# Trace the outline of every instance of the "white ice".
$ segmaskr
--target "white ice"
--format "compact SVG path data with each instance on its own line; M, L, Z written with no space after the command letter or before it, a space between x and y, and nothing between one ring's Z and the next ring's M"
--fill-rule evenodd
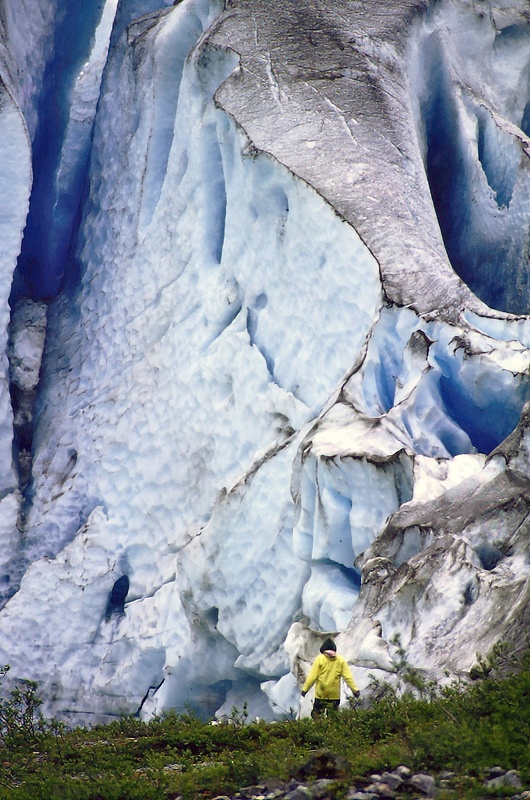
M490 311L478 301L465 311L456 299L422 314L388 300L389 246L373 221L381 262L355 229L324 197L273 155L274 131L264 130L271 151L261 152L239 120L219 107L217 91L228 78L244 76L238 55L209 41L223 3L188 0L133 21L120 37L110 38L116 3L108 1L89 62L74 92L63 160L67 188L90 127L90 179L77 252L81 277L50 304L36 409L31 490L26 495L23 539L17 529L20 499L11 460L13 425L7 378L0 384L3 499L0 531L6 550L1 563L15 593L0 612L0 662L43 684L47 712L85 723L140 710L145 717L173 708L223 715L247 701L252 717L298 713L298 688L326 632L336 636L363 690L371 670L392 670L391 635L401 631L419 663L435 668L444 659L435 633L454 636L454 671L465 665L466 613L475 620L477 635L498 589L509 604L509 585L527 580L520 540L498 542L494 528L505 523L496 504L516 498L505 464L526 470L524 454L487 456L513 432L529 394L530 340L528 320ZM514 74L526 64L522 49L499 45L482 103L463 99L457 77L446 86L457 94L459 147L476 175L481 204L502 216L493 193L505 188L496 166L478 162L479 122L488 147L502 149L509 173L523 142L495 113L514 125L522 109L501 99L518 93L500 68L515 59ZM446 25L447 47L456 48L474 81L495 40L464 4L444 4L415 29L415 43L401 64L409 79L403 92L416 92L414 128L406 129L420 165L426 149L420 130L428 100L417 72L428 34ZM0 158L0 185L14 185L2 230L2 332L8 329L8 296L24 223L30 180L28 137L20 110L10 97L0 116L5 151ZM519 231L526 211L526 166L520 165L511 185L513 218L495 230ZM25 346L25 330L12 343L12 363L34 379L40 356L39 345ZM104 614L113 584L124 574L131 580L123 614ZM442 245L431 206L432 228L420 233L429 265ZM461 534L434 530L444 500ZM268 85L276 111L286 99L269 65ZM22 110L35 93L38 69L19 89ZM415 564L423 582L414 603L405 577ZM49 43L41 30L32 39L42 65ZM14 36L11 57L24 65L28 52ZM320 157L312 137L297 160ZM495 573L496 552L513 544L514 549ZM491 602L476 601L481 583L491 587ZM440 649L435 667L421 638ZM365 154L358 150L351 170L362 172ZM396 174L410 176L412 162L403 159ZM468 502L481 523L463 518ZM339 192L357 191L354 176ZM431 203L425 176L422 204ZM460 41L462 19L469 34Z

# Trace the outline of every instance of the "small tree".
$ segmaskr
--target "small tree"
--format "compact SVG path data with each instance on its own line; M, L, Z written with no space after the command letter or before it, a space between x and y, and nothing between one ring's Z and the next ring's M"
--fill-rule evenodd
M38 683L30 680L18 680L16 686L11 690L6 698L0 696L0 735L5 744L37 739L37 733L43 730L44 720L38 710L44 701L37 695ZM0 668L0 682L10 669L10 665L5 665Z

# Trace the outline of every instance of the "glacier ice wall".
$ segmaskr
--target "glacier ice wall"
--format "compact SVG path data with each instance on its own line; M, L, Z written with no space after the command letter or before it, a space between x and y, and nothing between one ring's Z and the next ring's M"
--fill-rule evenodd
M0 558L3 567L13 549L18 547L20 536L17 526L21 497L18 486L17 474L12 457L13 425L13 414L10 397L9 365L7 355L9 322L10 318L9 299L15 266L20 249L23 231L28 208L32 172L30 146L27 123L17 100L17 89L7 50L7 39L5 29L0 39L0 133L2 144L2 155L0 159L0 181L4 189L0 196L0 349L2 353L0 364Z
M73 722L191 707L205 716L247 702L251 713L272 717L298 704L297 682L304 675L324 633L334 633L363 688L371 671L392 669L392 638L399 632L415 664L435 676L467 673L476 655L502 638L517 641L529 615L527 401L530 395L530 330L528 319L530 28L523 2L438 2L358 3L184 0L175 6L153 0L90 2L83 16L67 3L41 1L36 15L23 3L5 5L1 51L3 149L0 174L10 198L2 219L3 347L0 510L3 606L0 612L0 657L19 674L41 681L49 711Z

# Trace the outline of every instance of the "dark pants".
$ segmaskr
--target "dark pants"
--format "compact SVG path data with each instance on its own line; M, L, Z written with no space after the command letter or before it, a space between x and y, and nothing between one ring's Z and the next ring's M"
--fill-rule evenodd
M340 700L322 699L315 698L311 715L313 719L322 716L329 716L337 713L340 705Z

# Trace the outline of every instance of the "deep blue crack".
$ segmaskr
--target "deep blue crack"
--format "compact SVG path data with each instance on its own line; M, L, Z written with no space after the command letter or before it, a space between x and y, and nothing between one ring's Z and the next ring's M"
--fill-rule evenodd
M57 295L71 256L70 244L75 237L79 219L79 207L85 181L90 148L81 153L67 191L60 187L60 173L61 153L67 131L70 107L70 94L82 66L88 60L95 31L100 19L104 3L100 0L58 0L53 53L44 70L41 93L38 102L38 122L32 146L33 182L29 210L11 296L11 305L23 296L35 299L50 299Z
M489 214L478 215L474 210L477 202L477 178L457 109L453 85L443 48L437 36L433 33L424 44L421 65L430 92L421 101L422 127L425 133L425 167L434 206L448 257L455 271L477 296L492 308L516 314L527 314L530 306L530 285L527 234L516 213L507 221L498 221L492 208ZM491 189L496 206L505 215L511 202L518 173L517 161L512 150L515 145L509 133L500 131L490 112L468 97L466 103L470 114L474 114L477 121L477 160ZM520 126L524 130L530 126L530 112L526 106ZM506 147L499 143L499 137L505 137ZM492 227L494 220L498 228L497 235ZM482 201L487 208L487 198L482 196Z

